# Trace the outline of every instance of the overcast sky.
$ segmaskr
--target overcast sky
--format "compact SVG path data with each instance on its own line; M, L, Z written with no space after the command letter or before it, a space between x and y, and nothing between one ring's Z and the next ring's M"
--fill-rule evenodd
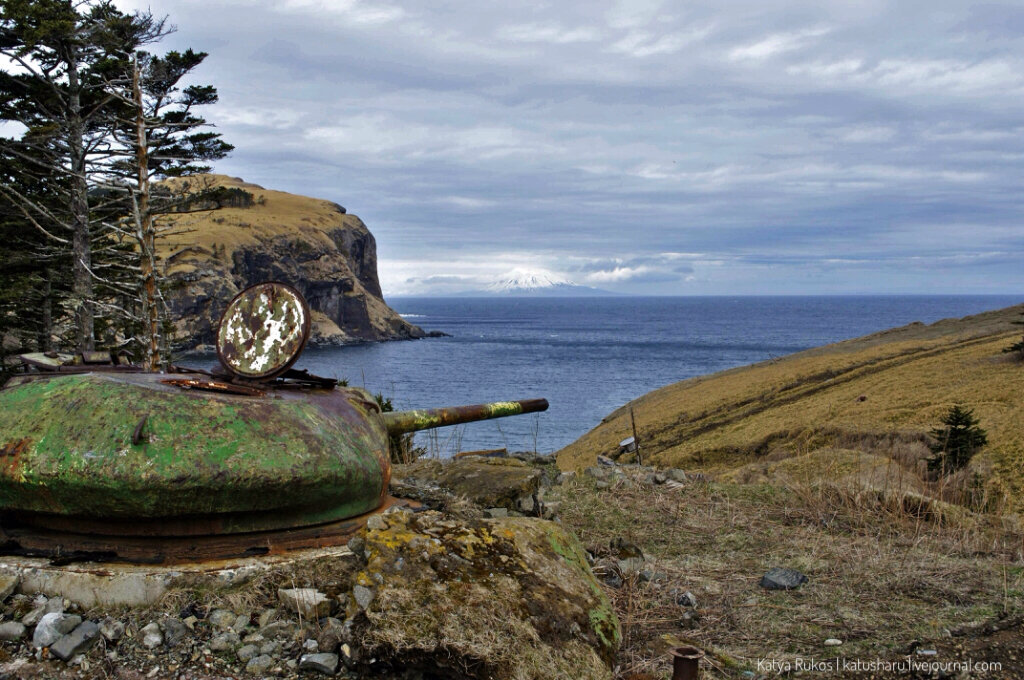
M222 98L206 115L238 149L215 169L271 188L335 200L363 219L377 238L384 295L451 292L480 286L514 268L538 269L609 290L645 294L1024 293L1024 7L1019 3L739 0L512 3L435 0L420 3L299 0L168 0L150 7L179 27L162 48L194 47L211 53L195 80L216 85ZM125 10L149 4L119 0Z

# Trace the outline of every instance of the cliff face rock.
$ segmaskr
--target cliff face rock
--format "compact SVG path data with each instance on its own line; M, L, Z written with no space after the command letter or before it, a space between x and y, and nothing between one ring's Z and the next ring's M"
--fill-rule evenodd
M211 180L231 192L216 210L171 216L175 232L158 243L168 284L166 293L176 331L176 344L186 348L212 344L221 313L234 295L251 284L272 280L290 284L300 291L314 312L310 344L342 344L350 342L418 338L426 335L420 328L405 321L384 302L377 275L376 240L358 217L346 213L343 207L327 201L267 190L236 178L209 176L192 181Z

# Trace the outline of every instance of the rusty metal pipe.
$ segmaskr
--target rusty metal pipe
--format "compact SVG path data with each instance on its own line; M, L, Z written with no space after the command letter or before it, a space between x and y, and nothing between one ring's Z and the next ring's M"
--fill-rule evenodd
M670 653L673 659L673 671L672 680L697 680L699 677L699 662L704 653L701 650L695 647L688 646L673 648Z
M549 405L546 399L531 399L525 400L463 406L381 413L387 431L393 435L464 423L536 412L546 411Z

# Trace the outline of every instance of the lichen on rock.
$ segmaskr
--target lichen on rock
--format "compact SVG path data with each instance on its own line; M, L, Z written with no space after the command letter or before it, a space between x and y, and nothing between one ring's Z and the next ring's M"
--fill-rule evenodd
M563 677L583 679L611 678L609 668L620 641L619 625L611 606L590 571L577 540L557 523L529 518L505 518L490 520L454 520L436 512L404 512L388 513L386 527L366 531L365 565L353 575L353 584L373 590L375 596L366 608L354 613L353 639L364 654L386 664L413 667L455 678L492 678L496 680L521 680Z

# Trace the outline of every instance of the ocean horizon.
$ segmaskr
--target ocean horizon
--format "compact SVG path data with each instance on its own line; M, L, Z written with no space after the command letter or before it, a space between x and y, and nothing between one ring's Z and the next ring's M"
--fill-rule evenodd
M397 410L543 397L551 402L548 412L445 428L417 434L417 441L432 455L448 457L460 450L503 448L553 453L600 423L605 415L649 391L682 380L765 360L915 322L928 323L1010 306L1024 301L1024 295L849 295L787 296L447 297L395 296L387 300L407 320L429 331L443 331L448 337L306 349L296 366L320 375L342 379L391 399ZM212 357L194 355L186 364Z

